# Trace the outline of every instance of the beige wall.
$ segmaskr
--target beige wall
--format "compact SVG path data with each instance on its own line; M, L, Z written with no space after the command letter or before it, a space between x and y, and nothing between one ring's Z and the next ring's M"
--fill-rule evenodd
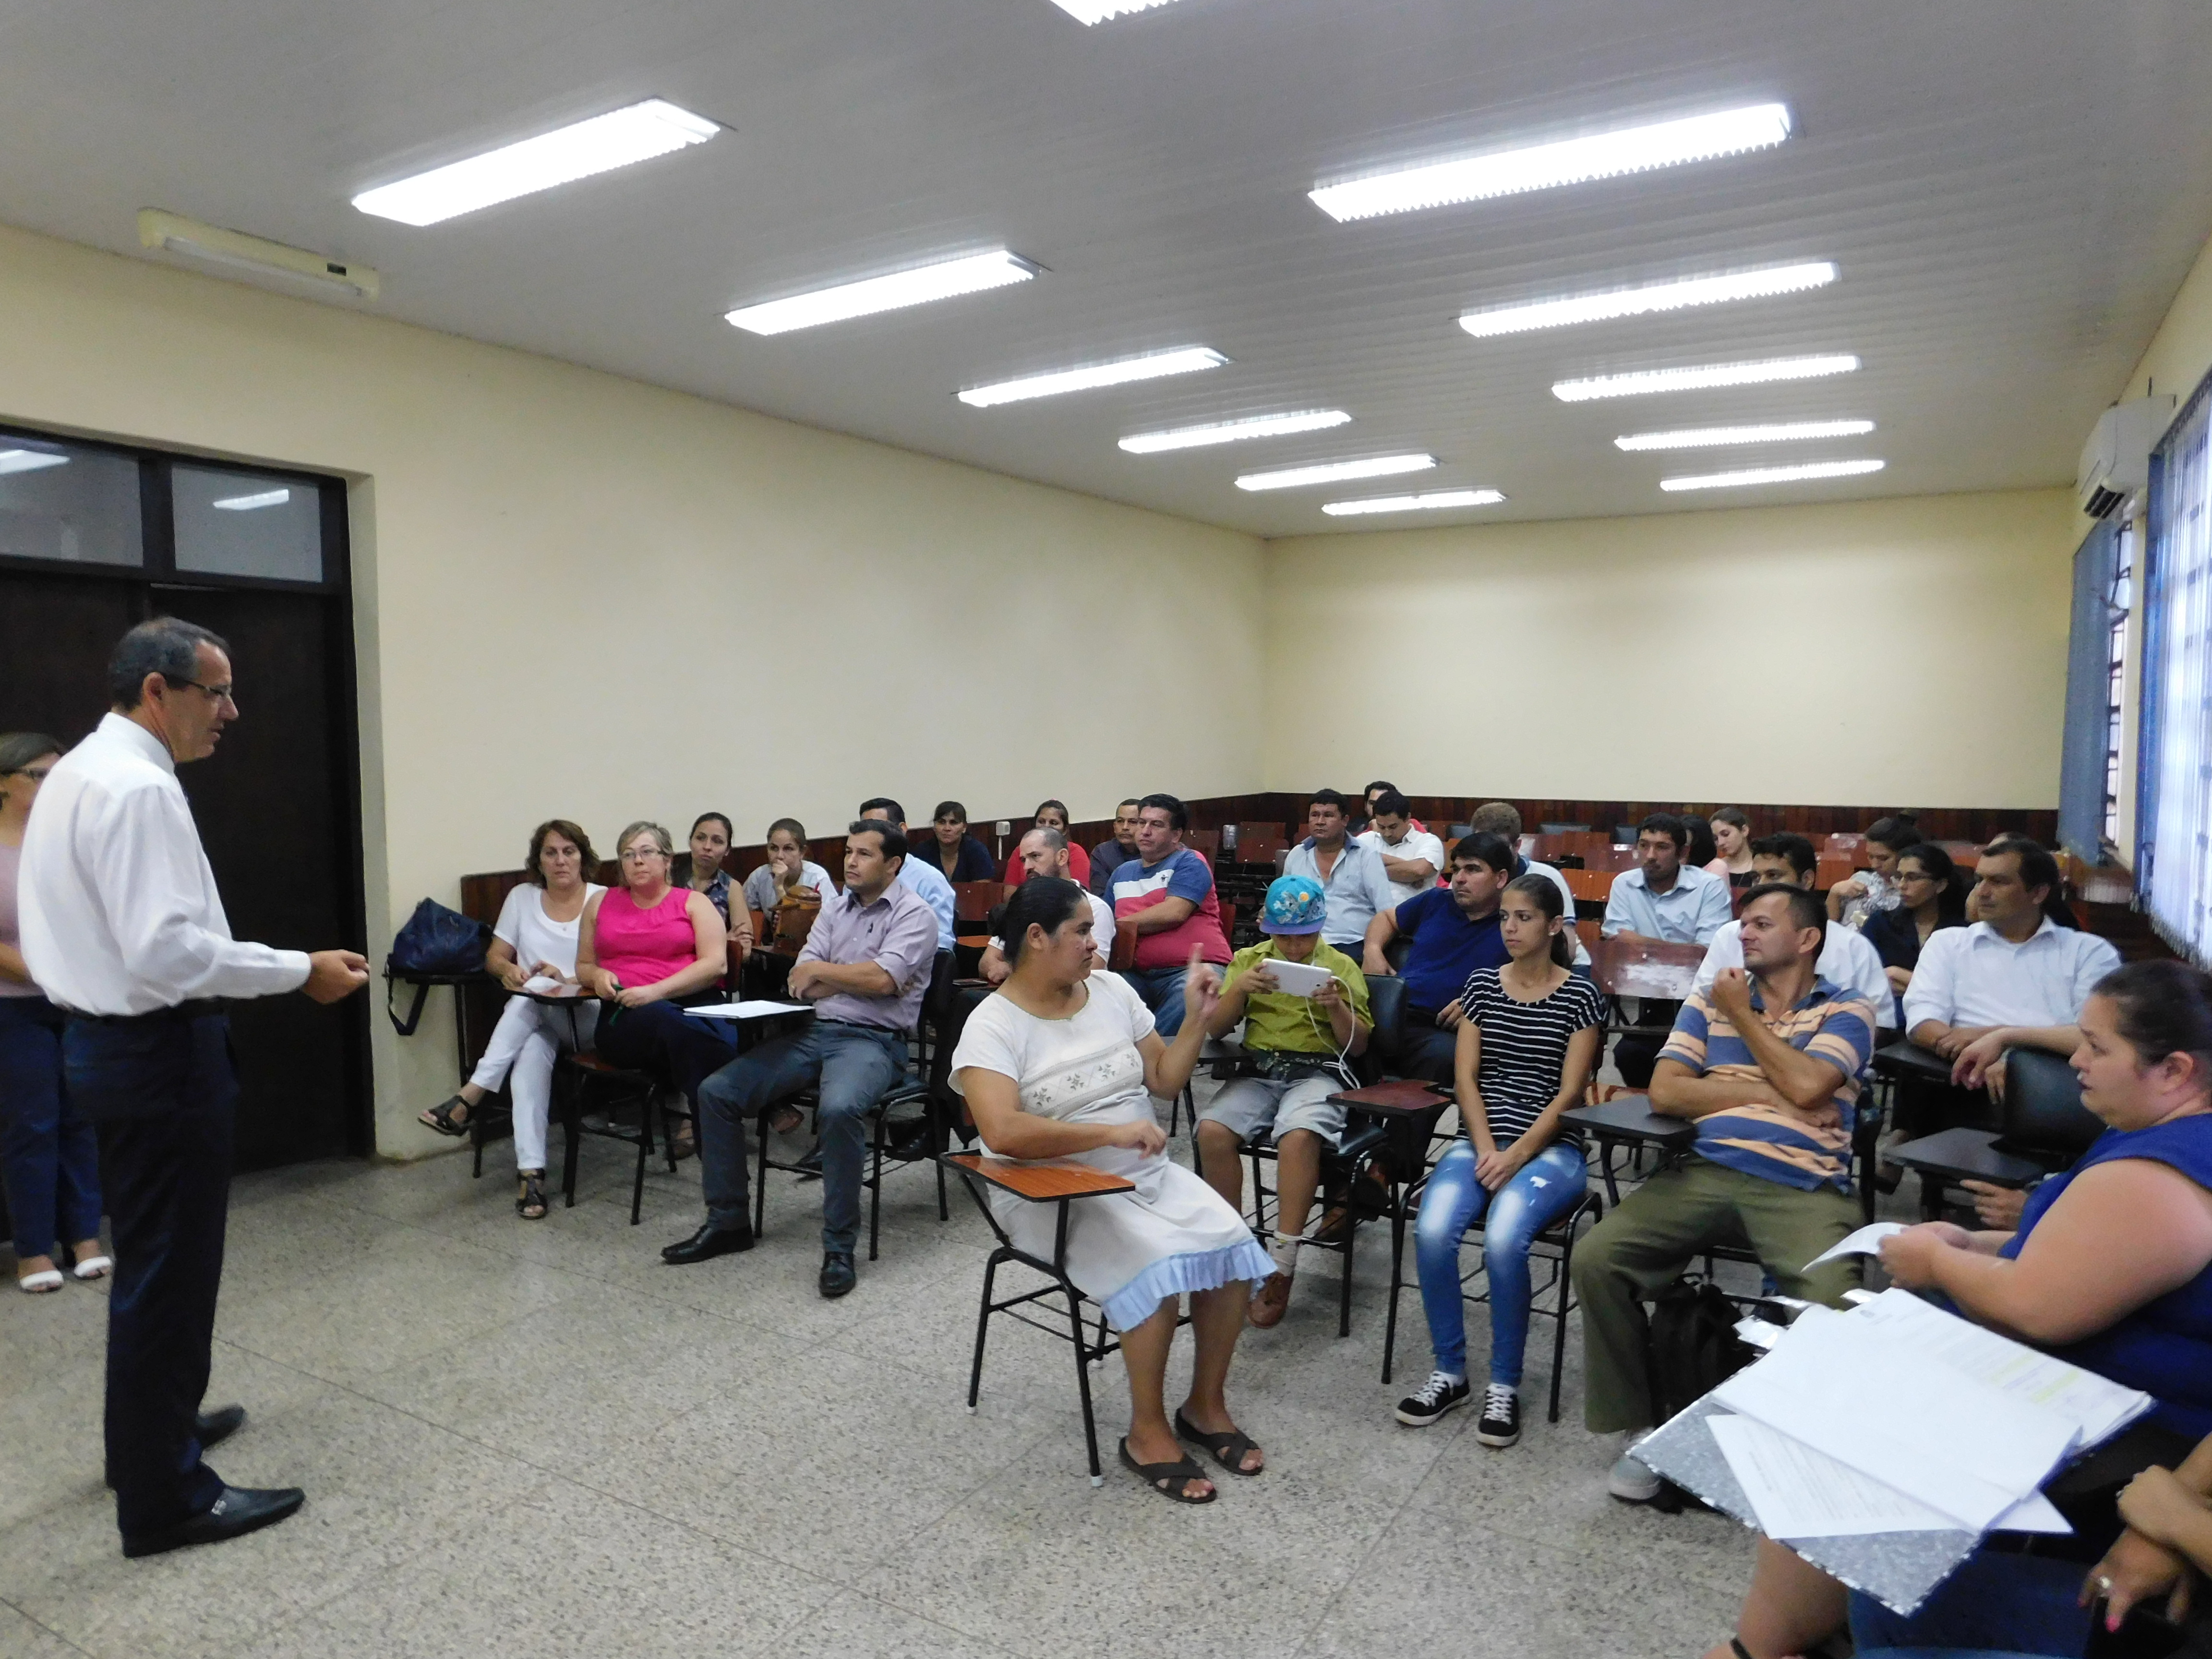
M1413 793L2045 808L2056 804L2075 514L2069 489L2051 489L1303 538L1270 544L1266 598L1270 672L1266 771L1273 789L1387 775Z
M729 811L748 839L783 812L832 832L866 794L892 793L918 814L950 793L982 813L1021 811L1050 792L1082 816L1104 816L1132 787L1206 793L1260 788L1258 541L790 424L589 371L0 228L0 419L347 473L352 477L372 952L420 896L453 901L461 872L517 865L530 826L557 811L608 839L631 817L655 816L679 830L702 809ZM446 998L405 1044L374 1020L380 1149L404 1155L433 1143L410 1116L452 1087ZM1106 629L1099 596L1143 583L1204 602L1152 607L1143 629ZM1210 688L1189 710L1134 720L1113 688L1146 682L1198 688Z

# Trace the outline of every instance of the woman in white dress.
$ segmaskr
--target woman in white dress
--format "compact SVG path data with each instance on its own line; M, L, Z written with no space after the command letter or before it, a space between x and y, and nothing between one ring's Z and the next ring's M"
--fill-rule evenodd
M1188 1080L1219 992L1217 976L1194 955L1185 988L1186 1020L1172 1046L1156 1034L1152 1015L1119 975L1091 972L1093 916L1083 889L1067 879L1037 877L1014 891L1002 913L1000 936L1011 970L1006 981L970 1015L951 1060L953 1085L966 1099L988 1152L1011 1160L1073 1159L1130 1179L1135 1190L1085 1199L1071 1206L1066 1262L1069 1276L1119 1331L1132 1394L1132 1425L1119 1456L1146 1484L1178 1503L1211 1503L1216 1490L1180 1442L1200 1445L1228 1472L1258 1474L1265 1459L1231 1417L1223 1390L1252 1285L1271 1270L1270 1259L1235 1210L1194 1173L1169 1160L1151 1097L1176 1096ZM1054 1247L1054 1206L1029 1204L993 1189L988 1201L1018 1248L1049 1259ZM1190 1293L1197 1352L1190 1393L1170 1421L1163 1394L1182 1293Z
M551 819L533 831L528 864L530 880L509 891L496 923L484 966L511 994L471 1078L456 1095L419 1115L418 1121L444 1134L464 1135L469 1117L489 1095L512 1079L514 1143L519 1178L517 1214L526 1219L543 1219L549 1212L544 1187L546 1140L553 1072L557 1054L592 1042L598 1005L588 999L561 1007L520 994L526 982L540 981L540 988L579 993L575 975L580 918L592 897L605 890L586 878L598 864L587 836L574 822Z

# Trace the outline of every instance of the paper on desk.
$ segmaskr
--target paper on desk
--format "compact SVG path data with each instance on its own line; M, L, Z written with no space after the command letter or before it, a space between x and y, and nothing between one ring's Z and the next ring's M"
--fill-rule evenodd
M533 975L524 982L522 988L525 993L538 996L581 996L582 988L574 982L544 975Z
M694 1017L729 1020L743 1020L811 1012L809 1005L762 1000L750 1000L720 1005L702 1006L684 1009L684 1013Z
M2097 1445L2149 1409L2154 1402L2149 1395L2112 1382L1942 1310L1905 1290L1893 1286L1859 1310L1860 1316L1964 1375L2009 1395L2054 1412L2075 1427L2082 1448Z
M1766 1535L1781 1540L1894 1532L1958 1530L1957 1522L1843 1463L1748 1418L1718 1414L1707 1424ZM2008 1511L1997 1523L2004 1529L2065 1534L2072 1529L2039 1492Z
M1767 1356L1715 1389L1714 1401L1837 1459L1973 1532L1984 1531L2038 1488L2076 1443L2076 1426L2063 1414L1969 1376L1872 1320L1814 1306L1803 1313Z
M1883 1239L1907 1230L1905 1224L1884 1221L1869 1224L1854 1231L1805 1265L1804 1271L1832 1260L1850 1255L1877 1255Z

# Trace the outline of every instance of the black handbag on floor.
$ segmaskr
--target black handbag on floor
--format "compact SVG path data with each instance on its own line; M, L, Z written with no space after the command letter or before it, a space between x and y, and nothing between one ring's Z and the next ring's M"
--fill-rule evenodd
M1714 1284L1686 1274L1653 1295L1648 1328L1650 1376L1656 1420L1662 1424L1718 1386L1756 1358L1756 1352L1738 1335L1735 1327L1741 1316L1735 1304Z

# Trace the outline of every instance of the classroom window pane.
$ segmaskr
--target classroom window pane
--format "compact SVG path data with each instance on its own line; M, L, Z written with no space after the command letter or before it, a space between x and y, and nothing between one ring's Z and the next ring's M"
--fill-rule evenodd
M172 472L177 570L311 582L325 580L319 488L297 479L178 466Z
M137 461L57 441L0 435L0 556L114 566L140 566L144 557Z

